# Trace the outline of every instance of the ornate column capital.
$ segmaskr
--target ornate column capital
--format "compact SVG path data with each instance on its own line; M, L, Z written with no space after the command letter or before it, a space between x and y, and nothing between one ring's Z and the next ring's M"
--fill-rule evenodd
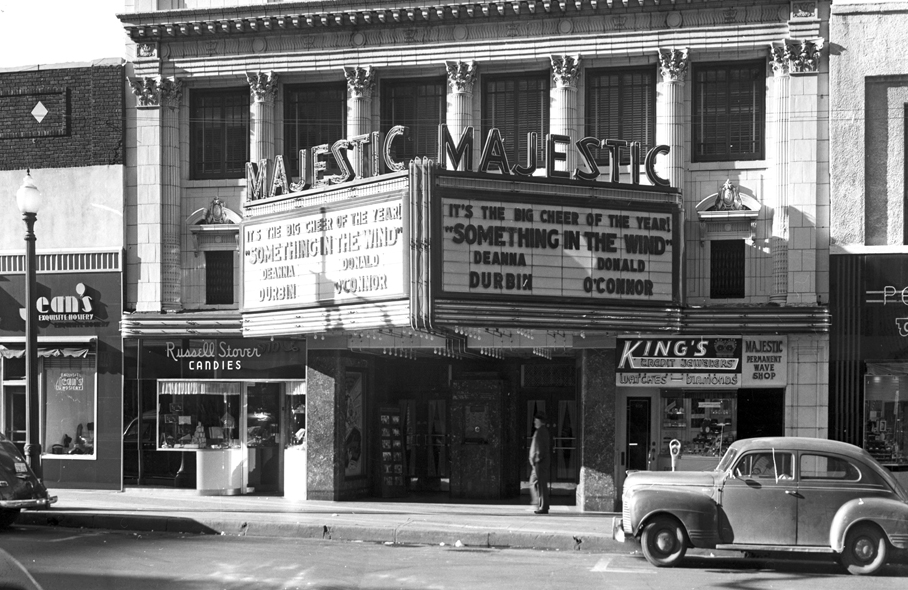
M579 54L572 55L550 55L552 70L553 81L556 87L565 87L576 88L580 77L580 64L581 58Z
M128 78L131 90L137 98L139 107L147 107L151 108L160 106L160 76L134 76Z
M819 68L821 52L824 46L824 38L816 38L814 39L792 40L786 42L789 53L789 66L791 73L817 73Z
M684 82L689 63L688 56L688 48L679 49L675 48L669 48L665 49L659 48L659 57L662 76L664 82Z
M770 58L770 62L775 76L783 76L789 74L790 50L788 44L784 43L774 43L769 46Z
M478 66L475 61L446 61L447 81L451 91L472 94Z
M173 77L162 78L159 84L160 103L165 106L171 109L179 108L182 98L182 87L183 83L180 79Z
M278 76L271 70L266 72L247 72L246 74L250 89L251 96L254 102L273 102L278 86Z
M352 97L357 98L371 98L374 88L374 71L372 66L361 67L357 66L354 67L343 67L348 89Z

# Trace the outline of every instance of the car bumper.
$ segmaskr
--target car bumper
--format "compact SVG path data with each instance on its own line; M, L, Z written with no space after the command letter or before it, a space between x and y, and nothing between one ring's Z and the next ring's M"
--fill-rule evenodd
M612 538L617 541L623 543L633 540L627 536L623 528L622 520L616 517L613 521L612 534Z
M4 500L0 500L0 509L17 509L46 508L57 501L57 496L50 496L46 498L32 499Z

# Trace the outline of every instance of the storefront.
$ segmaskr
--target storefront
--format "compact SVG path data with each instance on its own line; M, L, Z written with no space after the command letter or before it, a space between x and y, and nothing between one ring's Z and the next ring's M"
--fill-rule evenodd
M831 302L836 319L831 340L833 355L831 359L831 389L836 395L830 399L830 423L833 437L861 446L888 468L904 483L908 482L908 254L840 254L832 257Z
M785 392L788 370L788 338L784 336L733 336L715 336L618 338L616 349L616 383L618 388L619 414L628 418L619 428L618 439L624 442L618 469L618 481L622 481L625 470L709 470L717 465L728 445L740 438L785 435ZM672 440L680 444L680 453L673 463L670 451Z
M272 339L180 338L126 340L125 348L126 368L125 396L131 397L129 406L142 408L124 437L124 468L128 479L192 487L207 495L228 495L252 493L282 493L289 496L305 496L306 387L305 380L305 343L299 340Z
M117 324L121 311L121 276L116 265L117 253L96 254L113 260L110 272L42 273L37 274L38 346L38 386L40 394L40 434L44 480L49 487L67 487L116 489L120 488L121 376L121 350ZM27 441L27 404L25 364L25 277L21 273L3 276L0 306L0 421L4 434L21 449Z

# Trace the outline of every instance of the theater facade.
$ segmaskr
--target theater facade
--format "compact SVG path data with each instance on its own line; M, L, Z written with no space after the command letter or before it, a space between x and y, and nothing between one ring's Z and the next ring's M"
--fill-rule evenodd
M544 410L553 439L552 487L585 510L614 510L627 469L669 468L668 445L680 441L682 469L709 467L733 439L761 434L828 436L828 192L824 97L828 83L824 43L828 3L693 2L682 5L524 2L426 7L270 2L228 7L136 0L134 11L120 16L136 47L133 76L136 182L131 189L127 294L122 323L126 352L155 341L158 353L126 358L129 389L151 412L157 454L178 452L196 467L192 485L204 493L253 493L263 489L313 499L342 500L368 496L501 500L525 493L533 413ZM241 476L229 482L208 476L225 464ZM259 365L220 353L250 348ZM211 361L192 377L188 362ZM242 370L214 364L240 360Z

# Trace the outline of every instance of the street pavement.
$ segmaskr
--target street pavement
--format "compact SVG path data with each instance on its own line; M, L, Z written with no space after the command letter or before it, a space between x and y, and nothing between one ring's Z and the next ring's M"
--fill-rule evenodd
M340 502L298 500L275 496L201 496L194 490L142 487L129 487L122 491L51 489L59 501L49 510L22 511L17 524L119 530L271 537L307 538L399 544L451 545L628 553L640 549L633 543L622 544L612 539L612 529L621 517L616 513L582 512L576 506L554 505L547 515L535 515L528 504L477 504L371 500Z

